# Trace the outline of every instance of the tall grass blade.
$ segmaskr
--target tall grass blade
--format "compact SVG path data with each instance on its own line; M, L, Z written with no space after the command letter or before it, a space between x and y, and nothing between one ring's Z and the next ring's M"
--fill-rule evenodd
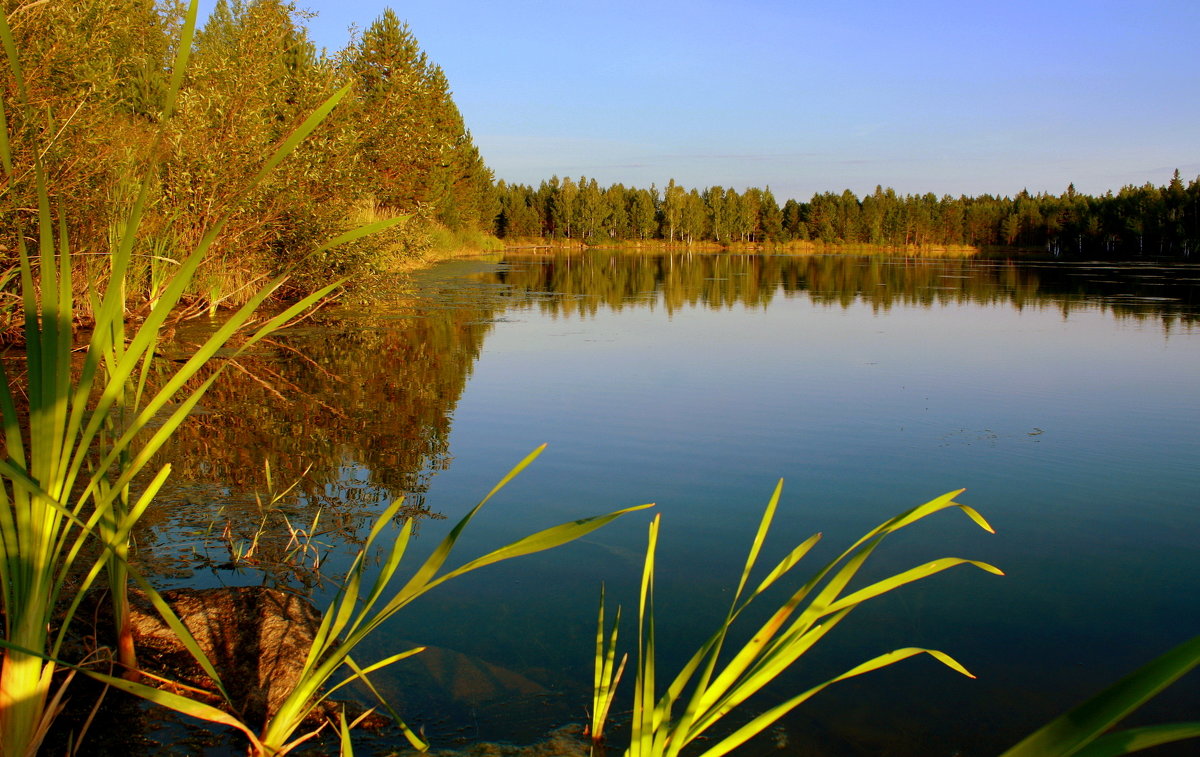
M187 650L214 683L222 699L228 703L232 702L213 663L203 651L196 639L162 597L139 572L131 569L130 576L149 599L157 612L171 630L173 635Z
M1196 636L1135 671L1102 692L1047 724L1002 754L1001 757L1065 757L1069 755L1086 754L1093 757L1092 753L1083 751L1102 734L1200 663L1200 636ZM1144 738L1164 737L1177 732L1180 738L1192 738L1200 735L1195 724L1165 728L1155 734L1146 734ZM1097 754L1123 754L1128 752L1112 751L1125 742L1119 733L1104 737L1104 742L1099 744ZM1136 745L1141 739L1134 739L1129 742Z
M419 751L426 751L430 745L414 733L376 688L367 676L370 671L412 655L424 651L426 647L418 647L382 661L364 671L357 666L353 659L347 657L347 664L355 673L358 680L365 685L380 704L386 710L411 746ZM350 683L354 678L349 678L343 683Z
M1081 750L1075 753L1075 757L1112 757L1128 754L1161 745L1200 737L1200 721L1133 728L1102 736Z
M339 735L340 757L353 757L353 746L350 725L347 723L344 708L339 711Z
M602 583L597 625L592 712L589 733L594 747L603 744L605 724L629 655L623 655L621 662L614 672L614 667L621 613L620 606L616 611L610 636L606 642L605 609L605 591Z
M293 131L267 160L259 171L249 183L248 187L257 186L321 124L350 90L352 85L348 84L335 92Z
M872 598L880 596L903 585L917 581L959 565L972 565L992 574L1001 576L1005 575L1002 570L984 562L958 558L943 558L929 562L883 580L879 581L834 602L824 609L824 613L832 613L844 608L859 604Z
M253 730L236 717L222 710L195 699L137 682L82 668L84 673L97 680L119 690L137 696L150 702L200 720L230 727L240 731L246 736L256 753L261 753L262 746Z
M639 595L639 638L638 642L639 664L635 685L634 711L630 750L632 757L640 757L653 754L656 731L656 708L658 704L655 692L655 640L653 603L656 548L662 515L656 514L649 527L646 553Z
M494 563L547 550L562 545L586 535L614 520L629 513L653 507L653 502L616 511L603 515L580 519L549 528L524 538L481 557L475 559L429 583L427 588L431 588L460 575Z
M963 667L947 655L941 652L920 648L905 648L884 654L863 663L840 675L814 687L791 699L764 712L709 749L702 752L701 757L718 757L731 752L765 730L789 712L821 691L835 683L889 666L900 661L923 653L931 655L959 672L973 678Z
M198 14L198 0L190 0L185 14L178 44L170 81L166 91L162 114L162 120L168 120L173 114L175 105L182 87L190 54L192 50Z
M8 137L8 126L5 108L2 99L0 99L0 167L3 171L4 176L6 180L10 180L14 170L12 160L12 155ZM4 191L0 191L1 196Z
M4 16L0 21L0 43L3 47L10 71L15 81L19 103L22 107L26 107L28 103L28 95L23 72L15 42L7 22L7 14L0 14Z

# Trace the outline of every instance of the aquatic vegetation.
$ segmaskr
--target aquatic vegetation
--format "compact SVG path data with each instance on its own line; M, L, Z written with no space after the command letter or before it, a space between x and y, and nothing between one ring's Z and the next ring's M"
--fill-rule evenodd
M593 701L588 734L594 746L599 747L604 744L604 728L628 659L628 654L624 654L618 667L614 667L621 613L618 606L611 631L606 640L605 613L605 594L602 586L597 627L595 660L594 666Z
M410 730L371 685L369 674L423 651L422 647L405 650L363 666L352 658L355 649L381 625L419 597L446 582L487 565L557 547L588 534L623 515L652 506L643 505L564 523L525 537L447 571L442 570L463 530L489 500L536 458L544 448L544 444L515 466L469 513L461 519L399 589L391 590L412 535L413 518L406 518L398 534L384 534L404 503L400 498L378 515L344 582L325 611L295 687L259 731L233 713L238 711L213 665L187 629L160 598L152 595L158 610L213 681L227 708L223 709L152 686L91 671L87 674L111 685L165 707L202 720L236 728L247 737L254 755L284 755L317 735L324 725L304 731L304 725L337 690L358 680L375 693L381 706L388 710L412 744L422 750L426 745ZM368 578L368 557L389 538L391 542L373 579ZM339 722L343 740L350 727Z
M29 254L24 229L16 229L25 345L24 380L2 376L0 391L6 458L0 461L0 567L5 625L0 683L0 753L15 755L35 754L61 708L67 685L77 671L170 708L244 731L257 754L284 754L314 734L295 735L308 715L339 687L368 674L420 650L407 650L361 669L349 655L361 640L412 600L445 581L492 563L546 549L580 537L634 508L548 528L439 575L460 532L491 496L539 453L532 453L471 512L400 589L383 599L412 533L411 518L393 541L383 570L365 587L367 555L401 507L402 499L383 511L327 614L306 661L301 681L259 734L234 716L199 700L145 684L138 674L128 625L127 582L136 582L229 701L214 667L163 599L128 562L130 532L171 473L163 464L134 497L131 487L221 374L220 358L236 357L322 299L341 282L323 285L279 313L258 320L258 308L287 282L288 270L265 283L192 352L176 359L177 367L152 389L148 382L161 333L190 289L228 218L215 218L193 249L171 266L154 271L148 313L135 325L129 325L126 297L156 164L150 161L141 180L129 182L134 197L121 221L110 226L113 245L98 276L87 281L92 329L80 361L74 360L78 253L69 236L68 205L51 188L39 155L23 174L13 164L12 140L0 102L0 157L6 186L32 178L36 186L37 253ZM128 667L126 679L59 658L81 600L106 570L114 598L121 660ZM323 121L349 91L348 85L334 93L279 143L240 192L249 195ZM168 123L181 87L195 31L197 2L190 3L158 123ZM6 19L0 15L0 35L24 120L31 121L37 112L25 94L22 63ZM341 234L308 252L310 258L405 222L405 216L392 215ZM332 688L325 686L345 665L353 672ZM351 725L343 720L340 726L344 741ZM55 688L55 673L70 670Z
M265 460L263 468L267 497L257 492L254 496L254 508L230 508L228 504L221 505L202 533L200 551L193 546L191 559L212 568L224 568L233 570L252 569L261 572L272 584L294 579L302 586L311 588L323 579L321 569L333 544L323 538L333 531L322 527L322 508L316 507L307 525L295 525L283 506L286 498L298 490L311 465L298 478L282 489L277 489L271 471L270 460ZM219 545L221 551L216 558L209 554L209 545Z
M656 669L654 601L655 554L661 518L657 514L650 526L639 599L638 660L629 748L624 752L630 757L677 756L685 747L707 734L721 719L765 687L808 652L858 605L898 588L959 565L971 565L998 576L1004 573L988 563L959 558L940 558L915 567L845 594L846 588L870 556L887 536L944 509L958 508L985 531L994 530L974 508L953 501L962 490L951 492L892 518L872 530L823 567L789 597L751 637L726 660L722 656L734 622L762 594L791 572L822 537L817 533L793 549L743 598L783 491L781 479L765 509L725 620L661 692ZM761 713L699 753L707 757L729 754L815 695L835 683L926 653L962 675L973 677L958 661L940 650L910 647L898 649L872 658ZM610 670L615 638L606 643L598 634L596 653L596 668ZM606 674L597 676L597 700L612 695L607 690L616 682ZM593 733L603 732L594 724Z
M1003 753L1000 757L1107 757L1132 753L1155 746L1200 737L1200 721L1156 725L1111 732L1111 728L1174 682L1200 664L1200 635L1185 642L1117 682L1099 694L1055 719Z

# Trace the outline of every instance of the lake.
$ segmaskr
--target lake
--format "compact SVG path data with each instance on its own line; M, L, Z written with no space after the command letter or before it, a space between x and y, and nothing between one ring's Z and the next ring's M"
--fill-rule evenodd
M880 577L945 555L984 560L1005 570L1004 578L960 566L857 609L756 704L763 707L887 650L913 645L943 649L979 677L970 681L925 657L837 685L814 698L745 754L898 755L991 755L1133 668L1200 632L1200 266L1171 263L864 256L656 255L593 251L570 254L519 254L445 262L364 303L328 308L238 362L165 454L177 471L164 506L147 516L141 540L162 585L216 586L273 582L311 589L320 605L373 512L400 494L417 522L416 552L427 550L520 459L543 442L546 452L482 511L455 551L459 562L555 523L653 501L662 518L656 590L661 677L674 672L707 637L725 612L763 508L780 477L784 494L760 570L816 531L825 534L792 586L886 518L954 489L996 527L992 536L949 510L898 534L876 553L865 576ZM434 648L378 677L381 690L440 747L489 740L529 743L562 724L587 720L596 607L603 581L610 606L624 606L622 649L634 652L637 588L650 513L640 511L561 549L489 568L437 589L391 622L360 662L417 642ZM1195 719L1200 683L1192 675L1138 715L1146 719ZM280 519L307 527L320 509L313 547L327 556L318 573L288 557ZM259 553L264 570L232 565L230 547L265 523L270 533ZM254 502L299 481L267 514ZM630 705L619 700L615 740Z

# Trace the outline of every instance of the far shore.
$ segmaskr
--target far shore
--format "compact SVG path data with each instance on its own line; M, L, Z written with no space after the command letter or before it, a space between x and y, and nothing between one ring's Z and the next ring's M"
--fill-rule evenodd
M967 245L906 245L902 246L799 240L784 242L735 242L727 244L709 241L686 243L656 239L638 240L606 240L589 244L576 239L521 238L500 240L505 251L581 250L594 249L618 249L656 253L678 251L716 253L766 253L807 255L812 254L825 254L890 255L940 257L969 257L985 252L984 248Z

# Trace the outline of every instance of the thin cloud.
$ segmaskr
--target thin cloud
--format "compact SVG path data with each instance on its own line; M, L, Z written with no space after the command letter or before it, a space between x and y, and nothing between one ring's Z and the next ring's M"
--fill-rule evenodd
M748 154L718 154L696 153L692 154L674 154L664 155L662 159L675 160L727 160L750 161L773 161L818 158L822 156L817 153L770 153Z

